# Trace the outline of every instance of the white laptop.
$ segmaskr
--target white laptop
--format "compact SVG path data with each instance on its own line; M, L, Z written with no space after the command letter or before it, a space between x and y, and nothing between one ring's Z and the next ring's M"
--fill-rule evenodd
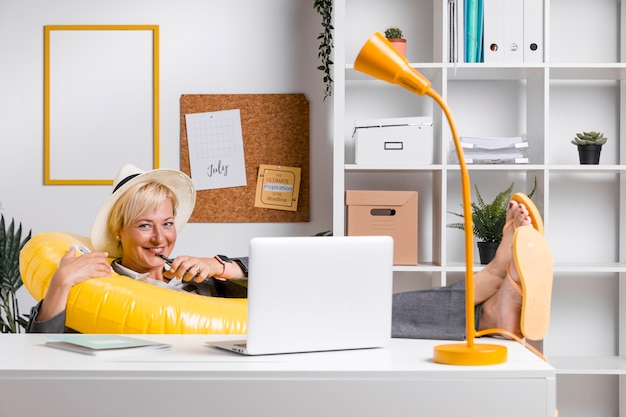
M393 257L393 239L387 236L347 236L343 237L287 237L253 238L250 243L249 264L247 340L211 343L213 346L248 355L258 355L385 347L389 343L391 336L391 320Z

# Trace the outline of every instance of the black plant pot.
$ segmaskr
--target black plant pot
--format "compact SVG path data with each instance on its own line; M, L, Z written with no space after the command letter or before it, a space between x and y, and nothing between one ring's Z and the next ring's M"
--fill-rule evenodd
M599 164L600 154L603 145L577 145L578 149L579 157L580 164Z
M488 264L495 256L498 247L500 243L499 241L491 242L481 241L477 242L479 253L480 263L484 265Z

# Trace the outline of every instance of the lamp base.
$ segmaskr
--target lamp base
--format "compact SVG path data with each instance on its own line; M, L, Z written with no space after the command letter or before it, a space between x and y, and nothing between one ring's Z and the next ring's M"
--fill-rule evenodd
M447 344L435 346L433 361L437 363L451 365L464 365L468 366L481 365L493 365L506 362L507 358L507 349L505 346L492 344L477 344L473 346L469 346L466 344Z

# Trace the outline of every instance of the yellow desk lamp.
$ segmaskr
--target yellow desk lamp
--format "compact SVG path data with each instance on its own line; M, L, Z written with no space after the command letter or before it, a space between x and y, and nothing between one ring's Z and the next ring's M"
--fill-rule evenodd
M488 365L506 362L507 358L507 350L505 346L490 344L475 344L474 313L473 235L469 176L458 134L450 110L439 94L431 88L430 81L410 65L406 58L400 55L397 51L381 33L376 32L366 43L362 48L354 63L354 69L381 80L401 86L414 93L421 95L426 94L435 100L444 112L451 129L460 165L461 171L464 222L465 226L466 287L466 343L455 343L439 345L434 348L433 362L454 365Z

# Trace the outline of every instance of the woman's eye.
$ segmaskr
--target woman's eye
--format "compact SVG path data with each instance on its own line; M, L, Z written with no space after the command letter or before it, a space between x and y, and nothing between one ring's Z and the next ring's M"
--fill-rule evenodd
M164 225L166 227L170 227L174 226L174 222L170 221L169 222L165 222Z

